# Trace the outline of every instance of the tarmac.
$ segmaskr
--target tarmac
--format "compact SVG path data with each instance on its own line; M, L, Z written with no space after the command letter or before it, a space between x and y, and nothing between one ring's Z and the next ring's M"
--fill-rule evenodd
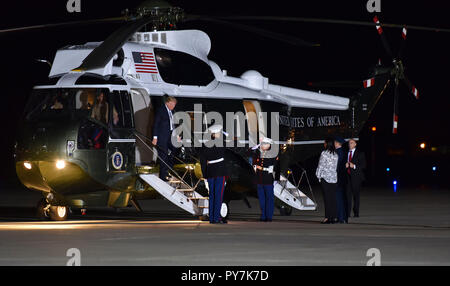
M228 224L212 225L184 212L165 200L140 201L145 213L139 213L133 208L123 209L119 212L106 208L88 209L86 216L74 212L66 222L41 221L34 218L34 207L40 197L39 193L16 187L1 187L0 192L0 266L31 266L38 265L65 266L73 256L69 250L75 248L79 250L81 265L107 266L111 265L142 266L147 265L170 266L305 266L364 266L373 262L373 249L379 252L380 264L397 266L450 265L450 190L427 187L403 189L400 185L396 192L389 188L366 187L362 193L360 218L350 218L349 224L322 225L323 205L319 189L314 187L314 193L319 205L319 211L295 211L289 216L281 216L276 209L273 222L259 222L259 208L257 199L250 198L251 209L242 201L232 201L230 205L230 216Z

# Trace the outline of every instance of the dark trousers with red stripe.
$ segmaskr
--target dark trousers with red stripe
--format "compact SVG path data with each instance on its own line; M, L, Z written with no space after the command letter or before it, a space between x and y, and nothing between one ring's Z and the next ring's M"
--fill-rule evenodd
M209 187L209 218L210 222L219 222L221 218L220 212L222 204L223 196L225 185L225 176L221 176L219 177L209 178L207 179Z
M263 220L272 220L274 209L274 186L272 185L268 185L258 184L257 187L258 196L260 204L261 211L261 215L260 219Z

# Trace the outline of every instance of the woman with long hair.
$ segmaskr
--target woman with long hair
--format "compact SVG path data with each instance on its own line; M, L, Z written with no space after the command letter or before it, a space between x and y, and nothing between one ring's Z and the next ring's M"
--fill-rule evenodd
M338 156L334 144L334 140L331 138L327 138L324 145L326 150L323 150L320 157L318 166L316 171L316 175L321 185L324 200L325 210L325 219L320 223L326 224L335 223L337 220L337 203L336 199L337 179L337 170Z

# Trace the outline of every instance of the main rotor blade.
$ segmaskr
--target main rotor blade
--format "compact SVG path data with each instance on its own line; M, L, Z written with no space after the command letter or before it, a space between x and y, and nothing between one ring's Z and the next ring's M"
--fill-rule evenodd
M370 22L347 20L330 19L318 18L296 17L265 16L218 16L214 18L226 20L244 20L267 21L273 21L296 22L314 23L335 24L349 25L360 26L374 26L377 24ZM410 30L416 30L436 32L443 32L450 33L450 28L431 27L423 26L407 25L387 23L384 23L380 26L385 27L402 28L404 27Z
M152 16L147 16L131 22L123 26L110 35L105 41L97 47L84 59L82 63L79 67L74 69L73 71L83 71L95 69L104 67L113 57L120 49L123 45L131 36L145 25L152 21L155 18Z
M410 93L412 93L416 99L419 99L419 92L418 90L411 82L406 76L407 75L403 75L403 81L406 85L408 88Z
M402 40L399 51L398 56L399 59L402 59L403 57L403 55L406 43L407 35L407 30L408 29L404 28L402 30Z
M383 46L385 50L391 59L394 59L393 54L389 44L385 35L382 26L381 28L381 24L377 16L376 15L373 19L373 20L376 25L377 26L375 26L382 41Z
M109 23L120 22L126 21L128 19L125 17L116 17L112 18L109 18L89 20L77 21L58 23L53 23L38 25L22 27L11 28L0 30L0 34L4 34L8 33L28 31L32 30L41 29L46 29L60 27L75 26L79 26L97 24Z
M258 28L251 26L213 18L211 17L199 16L191 15L187 15L184 20L184 22L193 21L203 21L218 24L253 33L263 37L287 43L293 45L300 46L315 47L320 46L320 44L308 42L304 40L291 36L274 32L267 30Z
M394 90L395 88L394 95L394 106L393 111L394 109L393 120L393 134L397 134L398 128L398 109L399 111L398 105L399 101L398 100L398 94L399 96L398 89L398 80L396 80L395 83Z

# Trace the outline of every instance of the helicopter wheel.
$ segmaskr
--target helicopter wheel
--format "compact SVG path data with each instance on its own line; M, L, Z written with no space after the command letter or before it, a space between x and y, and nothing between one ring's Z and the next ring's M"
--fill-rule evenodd
M39 219L48 219L49 215L49 205L46 199L44 198L43 198L38 202L36 212L36 217Z
M293 208L291 206L285 205L281 205L279 209L281 217L282 216L290 216L292 214Z
M51 220L56 221L63 221L67 219L69 211L68 207L64 206L51 206L49 209L49 215Z

